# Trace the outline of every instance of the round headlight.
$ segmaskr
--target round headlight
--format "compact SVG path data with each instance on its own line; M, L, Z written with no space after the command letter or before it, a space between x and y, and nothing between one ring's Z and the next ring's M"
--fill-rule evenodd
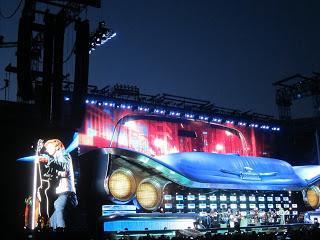
M126 201L130 199L131 199L135 192L136 188L136 182L131 171L124 169L116 169L111 175L108 179L107 182L108 189L110 193L114 198L119 200L122 201Z
M161 201L161 189L159 183L151 179L146 179L140 183L137 189L137 193L136 194L137 200L141 206L142 207L147 210L155 210L159 205Z
M313 186L308 189L306 194L307 198L308 204L314 209L318 208L320 205L320 191L319 187L315 186Z

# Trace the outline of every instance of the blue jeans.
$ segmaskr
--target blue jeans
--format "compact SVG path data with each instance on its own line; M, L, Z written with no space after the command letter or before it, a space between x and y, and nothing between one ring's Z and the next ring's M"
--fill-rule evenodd
M66 193L59 194L58 198L55 200L54 205L54 212L51 217L50 220L50 225L53 229L60 228L65 228L66 226L66 217L71 209L77 206L78 204L77 198L75 194L76 193L70 192Z

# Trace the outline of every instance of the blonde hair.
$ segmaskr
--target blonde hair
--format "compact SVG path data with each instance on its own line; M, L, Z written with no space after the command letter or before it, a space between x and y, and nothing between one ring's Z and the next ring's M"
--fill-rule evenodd
M62 142L58 139L51 139L47 141L46 141L44 145L44 147L47 147L49 145L54 145L54 146L56 150L56 151L61 150L65 149L64 148L64 146Z

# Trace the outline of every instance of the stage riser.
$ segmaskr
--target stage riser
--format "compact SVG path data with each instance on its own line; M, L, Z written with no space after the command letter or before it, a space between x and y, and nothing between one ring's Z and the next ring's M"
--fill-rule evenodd
M195 219L160 219L153 219L148 218L144 219L134 219L126 220L108 221L104 222L103 227L104 231L107 232L131 231L142 231L149 230L147 231L169 230L177 230L190 228L194 228L194 225Z

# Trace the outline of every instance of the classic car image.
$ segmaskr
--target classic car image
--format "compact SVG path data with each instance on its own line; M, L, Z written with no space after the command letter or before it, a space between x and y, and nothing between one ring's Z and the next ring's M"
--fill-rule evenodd
M86 203L89 210L88 215L91 222L99 222L105 231L143 230L178 229L182 226L194 228L194 223L198 218L213 210L222 211L228 209L241 211L244 215L250 215L250 211L254 210L265 211L282 209L287 211L288 218L295 219L300 211L319 208L320 202L320 166L299 166L295 167L284 161L267 157L245 156L249 149L245 138L239 130L226 126L183 119L168 118L153 116L136 115L123 117L118 121L112 136L110 147L94 149L81 155L80 160L80 170L81 174L80 191L85 194ZM133 128L137 132L142 131L138 124L146 120L149 128L165 123L171 130L171 135L155 137L151 140L162 154L150 150L150 137L146 140L129 134L128 128ZM233 136L233 142L228 145L236 151L233 153L220 153L216 147L218 143L213 141L212 133L219 136L220 132L229 137ZM130 144L144 141L146 147L138 151L133 149ZM227 146L228 142L224 141L223 147ZM183 152L179 149L190 149Z

